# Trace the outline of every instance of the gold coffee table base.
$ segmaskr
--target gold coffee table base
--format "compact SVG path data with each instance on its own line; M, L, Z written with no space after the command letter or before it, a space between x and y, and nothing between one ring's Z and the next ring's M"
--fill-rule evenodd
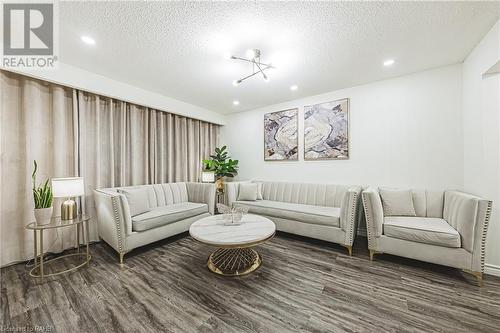
M217 274L225 276L240 276L248 274L254 271L260 267L262 263L262 260L259 254L254 250L250 248L219 248L210 255L207 262L208 269Z

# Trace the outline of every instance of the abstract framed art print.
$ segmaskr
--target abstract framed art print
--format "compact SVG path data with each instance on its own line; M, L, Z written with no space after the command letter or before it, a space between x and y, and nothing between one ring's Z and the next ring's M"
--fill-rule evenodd
M344 99L307 106L304 107L304 160L335 159L349 159L349 98Z
M298 160L298 108L264 114L264 161Z

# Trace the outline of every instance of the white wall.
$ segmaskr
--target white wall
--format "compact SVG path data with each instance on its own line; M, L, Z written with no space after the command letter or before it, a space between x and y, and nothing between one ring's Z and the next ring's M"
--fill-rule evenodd
M465 190L485 197L493 201L493 211L488 232L486 259L486 272L500 274L500 216L499 212L500 202L500 136L499 132L500 122L500 73L483 77L483 73L500 60L500 20L476 47L466 59L463 65L463 102L464 136L464 184Z
M107 77L72 66L63 63L59 63L59 68L54 70L16 70L15 72L30 76L36 78L102 95L168 112L177 114L222 125L225 123L225 116L219 113L156 93L152 92L124 83L111 79Z
M323 94L227 116L227 125L222 128L221 143L228 145L233 157L240 160L240 170L239 179L253 179L336 183L341 184L363 184L440 189L463 188L463 132L461 108L462 100L461 65L459 64ZM312 161L303 161L303 106L337 99L350 97L350 160ZM281 162L264 162L263 157L263 115L268 112L277 111L295 107L299 107L299 161Z

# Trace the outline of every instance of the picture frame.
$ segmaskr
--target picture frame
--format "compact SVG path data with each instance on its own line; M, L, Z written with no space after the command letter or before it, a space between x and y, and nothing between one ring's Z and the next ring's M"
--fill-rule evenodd
M304 160L324 160L349 159L350 155L349 118L349 98L344 98L329 102L325 102L307 106L304 106Z
M264 114L264 161L298 161L298 108L283 110Z

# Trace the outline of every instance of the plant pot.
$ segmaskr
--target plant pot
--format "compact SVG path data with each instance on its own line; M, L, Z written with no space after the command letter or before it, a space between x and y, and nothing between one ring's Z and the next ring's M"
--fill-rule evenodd
M216 191L219 192L224 192L224 184L223 179L224 178L221 177L217 178L217 179L215 183L216 185Z
M52 207L38 209L34 209L35 218L37 225L41 225L50 223L51 221L53 211L53 207L51 206Z

